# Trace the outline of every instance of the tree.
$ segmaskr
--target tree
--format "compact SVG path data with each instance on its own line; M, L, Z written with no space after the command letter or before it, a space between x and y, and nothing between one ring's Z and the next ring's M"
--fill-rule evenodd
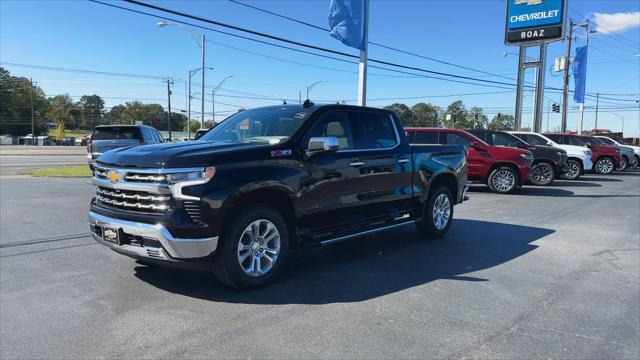
M507 130L513 130L515 124L515 120L514 116L506 114L502 114L498 113L500 114L495 115L489 124L488 128L492 130L498 130L502 131Z
M471 125L468 120L468 112L460 99L450 104L446 109L444 123L447 128L452 128L467 129ZM446 115L451 116L447 121Z
M399 103L395 103L384 107L385 110L389 110L395 112L403 126L413 126L413 112L405 104Z
M467 121L470 125L466 128L475 129L486 129L489 123L488 118L483 112L483 109L479 107L472 107L469 111L467 115Z
M7 134L21 136L31 133L31 85L29 79L21 77L17 77L11 76L8 70L0 67L0 134ZM46 125L44 120L47 110L48 103L42 90L37 86L33 86L33 93L34 123L34 135L40 135L47 132Z
M81 126L87 129L91 130L94 128L95 124L99 124L103 123L104 101L100 96L93 94L95 95L86 95L82 96L78 102L78 106L80 111L80 115L82 119Z
M79 112L75 108L74 100L67 94L61 94L48 99L49 105L49 110L47 113L47 119L58 124L64 124L66 128L78 128Z
M431 104L421 103L417 103L411 107L412 117L412 126L425 127L440 127L441 125L442 109L437 106Z

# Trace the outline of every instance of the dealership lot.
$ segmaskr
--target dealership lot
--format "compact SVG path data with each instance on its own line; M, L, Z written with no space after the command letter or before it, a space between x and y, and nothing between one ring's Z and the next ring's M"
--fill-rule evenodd
M239 293L217 284L209 274L147 267L96 244L89 238L86 217L93 188L89 179L34 178L18 176L0 176L0 358L75 357L147 357L254 357L398 358L447 357L520 358L524 357L635 358L640 350L640 222L640 171L606 176L586 175L578 181L557 181L553 187L527 187L517 194L498 196L481 187L474 187L469 201L455 208L453 228L443 240L427 242L420 240L412 226L327 247L296 252L280 278L268 288Z

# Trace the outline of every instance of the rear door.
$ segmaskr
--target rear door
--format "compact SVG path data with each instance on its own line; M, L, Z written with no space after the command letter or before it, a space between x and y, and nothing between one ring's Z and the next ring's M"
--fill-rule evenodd
M483 181L489 168L490 168L492 162L490 153L486 151L481 151L471 147L472 138L457 132L442 132L441 139L441 144L452 145L457 145L464 146L467 152L468 170L468 179L475 181Z

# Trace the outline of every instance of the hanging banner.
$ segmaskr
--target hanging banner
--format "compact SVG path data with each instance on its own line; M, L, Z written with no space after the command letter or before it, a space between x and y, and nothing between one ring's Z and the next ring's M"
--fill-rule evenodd
M584 98L586 83L587 60L588 46L584 46L576 48L576 54L573 61L572 68L573 66L574 84L575 85L574 92L574 101L577 103L584 103Z
M566 0L507 0L507 11L505 33L505 42L507 45L512 44L518 44L530 42L536 42L563 39L564 30Z

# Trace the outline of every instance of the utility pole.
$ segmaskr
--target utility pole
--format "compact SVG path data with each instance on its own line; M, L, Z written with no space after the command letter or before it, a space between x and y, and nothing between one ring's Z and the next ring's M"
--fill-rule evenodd
M168 105L168 123L169 141L173 140L172 139L171 124L171 89L170 91L171 79L167 78L167 85Z
M201 79L201 128L204 128L205 106L205 37L204 32L201 36L201 72L202 70Z
M31 121L32 145L37 145L35 142L35 134L34 113L34 107L33 86L33 82L31 77L30 80L30 97L31 117Z
M595 117L595 121L594 130L596 130L598 129L597 124L598 124L598 120L599 102L599 93L597 93L596 96L596 106Z
M561 133L565 133L567 128L567 108L569 88L569 69L571 61L570 58L574 23L570 18L569 25L569 32L567 37L566 58L564 71L563 84L563 99L562 110L561 129Z
M188 98L187 111L187 115L188 119L187 124L187 130L188 140L191 140L190 126L191 116L191 75L192 71L189 71L188 82L188 90L187 94Z
M212 127L216 126L215 125L215 94L221 87L226 80L233 77L233 75L228 75L221 81L212 90L212 121L213 119Z

